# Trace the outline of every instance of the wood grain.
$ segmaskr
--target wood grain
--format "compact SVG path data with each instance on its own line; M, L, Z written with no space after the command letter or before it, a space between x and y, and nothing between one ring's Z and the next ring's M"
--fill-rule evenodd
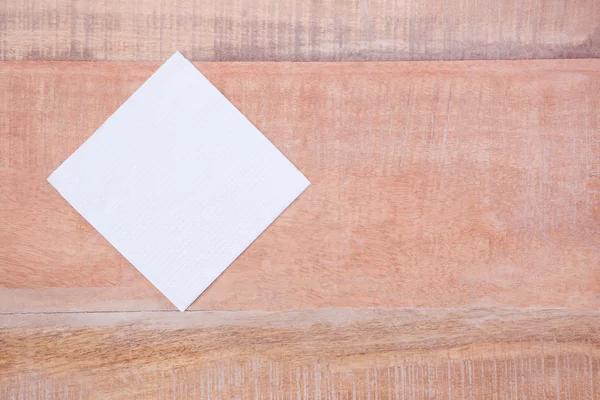
M470 310L325 310L274 312L209 312L91 313L31 315L0 315L0 399L59 399L82 398L115 399L155 398L322 399L477 399L481 398L516 399L592 399L600 397L600 313L596 311L474 309Z
M198 67L312 181L311 187L192 305L192 309L264 310L307 309L327 307L546 307L597 308L600 304L600 140L600 60L295 64L289 63L198 63ZM0 68L0 150L0 312L173 309L171 305L55 192L44 179L74 150L154 71L157 63L4 62Z
M4 0L0 5L0 60L92 60L163 61L177 49L192 60L256 60L291 61L488 59L600 57L600 3L596 0L504 0L492 1L470 0L151 0L122 1L115 0Z

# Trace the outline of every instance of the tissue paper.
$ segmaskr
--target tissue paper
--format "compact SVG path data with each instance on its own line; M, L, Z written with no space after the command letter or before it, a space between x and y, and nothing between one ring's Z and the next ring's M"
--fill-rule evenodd
M151 76L103 125L47 179L68 202L182 312L309 186L308 180L180 53L176 53Z

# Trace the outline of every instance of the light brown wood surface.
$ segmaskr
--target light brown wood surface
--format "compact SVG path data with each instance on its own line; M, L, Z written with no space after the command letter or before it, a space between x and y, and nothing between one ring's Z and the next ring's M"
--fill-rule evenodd
M291 61L487 59L508 58L565 58L600 57L600 2L596 0L501 0L493 1L471 0L137 0L133 1L103 0L3 0L0 4L0 60L163 60L177 49L193 60L268 60Z
M158 67L158 63L0 62L0 181L0 399L264 398L269 399L597 399L600 395L600 261L599 247L600 111L600 60L548 60L387 63L197 63L198 68L311 180L312 185L192 306L192 312L179 313L53 190L45 179Z
M123 399L147 398L188 399L222 398L227 399L592 399L600 397L600 311L534 310L430 310L321 310L266 313L254 311L238 312L150 312L23 315L1 315L0 399L64 399L68 398Z
M399 399L600 399L600 60L584 59L600 56L600 2L596 0L133 0L0 0L0 199L0 399ZM312 185L185 313L180 313L70 207L46 181L47 177L176 49L194 61L248 61L464 60L585 58L578 60L381 63L196 63L200 70L311 180ZM76 60L127 61L89 63Z
M197 64L200 70L309 178L313 185L192 305L191 309L258 310L309 309L331 307L557 307L596 309L600 304L600 140L600 60L569 60L561 61L534 61L304 64L268 63ZM11 62L0 64L0 168L0 244L0 312L143 310L174 309L172 305L104 240L46 181L47 175L69 155L151 74L158 64L144 63Z

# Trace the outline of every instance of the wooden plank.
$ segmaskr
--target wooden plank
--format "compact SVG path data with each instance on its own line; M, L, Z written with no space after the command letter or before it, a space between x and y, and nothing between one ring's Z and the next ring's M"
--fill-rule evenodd
M311 180L312 186L193 304L191 309L268 310L331 307L434 307L489 306L598 308L600 284L600 60L294 64L290 63L200 63L196 65ZM0 68L0 161L0 312L173 309L171 305L52 189L44 179L94 131L158 66L150 63L6 62Z
M600 57L600 3L596 0L500 0L496 1L464 0L146 0L129 1L108 0L4 0L0 6L0 60L120 60L137 61L164 60L177 49L192 60L274 60L281 61L398 60L564 58Z
M348 310L323 310L275 312L150 312L25 315L0 315L0 398L62 399L75 398L120 399L147 398L186 398L385 399L456 398L594 399L600 395L600 311L533 310Z

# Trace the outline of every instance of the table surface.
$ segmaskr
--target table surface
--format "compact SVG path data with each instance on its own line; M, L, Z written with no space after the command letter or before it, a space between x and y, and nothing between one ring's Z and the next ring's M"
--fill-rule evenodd
M600 56L600 3L596 0L441 0L134 0L4 0L0 6L0 60L82 60L163 61L178 49L191 60L218 61L341 61L422 60L587 58Z
M382 0L374 1L144 0L121 2L7 0L0 8L0 154L0 399L133 398L219 398L344 399L487 398L592 399L600 397L600 59L600 3L593 0L553 1ZM246 62L194 63L313 183L185 313L180 313L61 198L45 179L177 48L193 60ZM268 61L328 61L299 63Z

